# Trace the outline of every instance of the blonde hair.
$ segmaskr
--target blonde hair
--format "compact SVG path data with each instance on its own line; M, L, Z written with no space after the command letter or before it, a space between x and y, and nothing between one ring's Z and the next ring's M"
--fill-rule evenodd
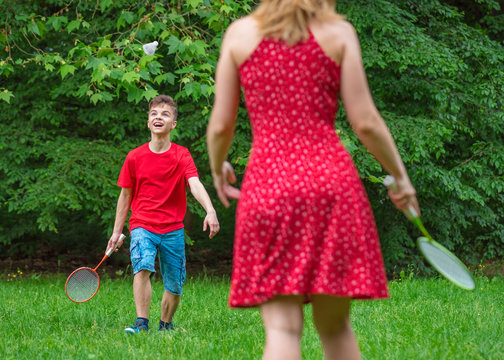
M337 19L345 18L335 12L335 0L262 0L258 7L253 13L254 18L259 22L259 34L267 38L283 39L287 44L292 45L308 39L309 35L308 28L309 21L312 19L320 20Z

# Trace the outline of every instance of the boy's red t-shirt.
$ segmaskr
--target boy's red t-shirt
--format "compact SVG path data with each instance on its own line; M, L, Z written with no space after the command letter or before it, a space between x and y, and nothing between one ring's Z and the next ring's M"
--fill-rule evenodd
M193 160L187 148L172 143L170 149L163 153L154 153L149 148L149 142L128 153L120 173L117 185L123 188L132 188L131 215L129 221L130 230L140 227L155 233L162 234L183 228L183 220L187 209L185 183L190 177L199 177Z

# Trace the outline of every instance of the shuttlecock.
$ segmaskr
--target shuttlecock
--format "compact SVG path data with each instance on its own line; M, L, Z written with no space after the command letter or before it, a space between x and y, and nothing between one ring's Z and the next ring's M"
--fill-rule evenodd
M143 49L146 54L150 56L154 54L158 45L158 42L156 41L149 43L143 45Z

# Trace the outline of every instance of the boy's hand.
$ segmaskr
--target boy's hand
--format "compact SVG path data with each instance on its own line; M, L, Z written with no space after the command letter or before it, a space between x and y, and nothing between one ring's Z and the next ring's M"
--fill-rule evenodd
M123 244L123 240L121 238L121 233L113 233L109 240L105 253L110 249L112 249L115 247L116 247L115 251L117 252L119 247L120 248ZM116 246L117 243L117 248Z
M210 229L209 238L211 239L212 238L217 234L220 229L220 225L216 215L216 211L212 211L208 212L204 220L203 227L203 231L206 231L208 226Z

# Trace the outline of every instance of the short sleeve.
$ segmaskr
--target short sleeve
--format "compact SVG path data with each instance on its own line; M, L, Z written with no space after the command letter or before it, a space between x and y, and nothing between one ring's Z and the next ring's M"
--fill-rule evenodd
M123 188L130 188L134 187L135 182L135 178L134 161L131 156L131 154L128 154L121 169L117 183L117 185Z
M184 167L184 175L186 182L189 178L194 177L199 177L198 174L197 169L195 165L192 157L188 150L186 150L182 158L182 162Z

